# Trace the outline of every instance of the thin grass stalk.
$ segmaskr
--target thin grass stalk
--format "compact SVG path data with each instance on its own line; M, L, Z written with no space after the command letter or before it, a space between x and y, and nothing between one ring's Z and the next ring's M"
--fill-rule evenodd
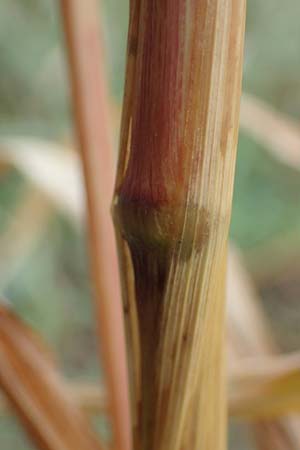
M114 215L123 270L124 306L129 341L132 375L132 402L134 425L134 449L139 450L223 450L226 445L226 411L223 355L224 327L224 276L237 142L244 32L245 4L244 0L184 1L135 0L131 2L126 89L122 123L121 150L114 202Z
M98 7L96 0L81 1L77 0L61 0L62 13L68 51L76 126L80 144L87 198L91 261L96 303L99 334L111 408L115 441L115 447L119 450L130 450L131 444L128 392L123 323L115 241L110 212L110 204L112 195L114 174L112 157L113 155L108 126L106 90L101 63L101 49L99 36Z

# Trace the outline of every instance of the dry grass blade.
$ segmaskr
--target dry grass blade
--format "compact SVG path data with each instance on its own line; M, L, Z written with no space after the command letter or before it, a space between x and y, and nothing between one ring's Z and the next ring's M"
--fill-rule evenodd
M37 188L41 190L52 200L55 205L65 213L69 214L73 220L78 221L83 217L83 197L82 180L79 159L75 153L66 149L60 145L49 141L22 136L17 138L10 137L0 138L0 160L14 166L30 180Z
M101 414L108 414L109 410L109 405L107 399L107 395L104 386L100 387L99 384L81 381L71 381L64 380L64 387L69 396L83 412L91 416ZM12 408L9 403L4 397L0 396L0 417L10 414Z
M299 446L299 421L294 415L293 417L283 418L279 421L278 420L274 421L269 420L265 421L261 421L260 424L255 426L255 432L258 449L264 450L268 449L277 450L298 450Z
M236 366L231 369L230 376L231 391L230 400L230 413L237 416L251 419L270 418L270 419L292 413L300 413L300 354L294 354L277 357L264 357L244 358L241 362L236 362Z
M29 188L24 194L21 202L15 209L13 217L9 220L5 230L2 234L0 240L1 253L0 266L0 286L3 287L8 285L24 262L26 258L43 232L52 212L52 208L45 200L45 196L35 189Z
M255 290L247 273L243 266L242 261L236 250L231 247L228 269L228 281L227 285L228 293L228 316L229 350L231 366L239 364L242 370L243 359L252 358L262 358L276 355L277 350L272 338L269 328L259 304ZM283 419L273 420L262 420L253 422L253 426L256 433L258 444L261 450L271 449L282 450L296 450L300 449L300 431L299 420L295 417L287 417ZM257 391L252 391L253 399L249 398L249 411L253 400L254 404L257 398ZM233 396L231 410L234 411L234 393ZM287 382L286 387L290 384ZM278 392L280 392L280 384Z
M128 49L128 67L121 139L121 151L115 199L115 221L120 243L121 260L126 272L124 278L124 301L132 359L135 448L139 450L177 450L181 449L222 450L226 444L225 381L223 363L224 282L228 230L231 213L231 204L238 126L245 10L245 2L240 0L169 1L144 0L131 2Z
M240 359L258 356L271 355L276 351L276 347L273 341L270 328L261 308L259 302L258 296L249 275L244 266L241 256L236 248L231 243L229 253L227 275L227 288L228 306L227 317L228 321L229 361L230 365L236 364Z
M103 361L110 400L115 442L115 447L119 450L131 450L131 441L127 373L121 300L115 239L110 214L110 205L112 196L114 173L112 159L113 155L108 128L107 105L102 67L98 17L98 4L96 0L88 0L83 3L79 0L61 0L62 11L70 68L76 124L81 150L88 206L90 250L98 320Z
M299 124L292 119L283 115L275 110L271 106L249 94L244 93L242 97L241 108L241 127L256 139L278 159L282 162L296 169L300 169L300 129Z
M53 363L47 356L48 352L36 335L17 319L3 304L0 308L0 384L5 394L9 399L32 439L41 450L94 450L103 448L98 443L87 421L66 391L64 383L54 367Z
M238 418L257 419L270 419L300 411L300 397L299 393L300 375L300 354L294 354L285 356L257 358L243 358L229 371L229 414ZM107 394L104 386L100 387L98 383L94 383L82 381L65 381L65 389L81 410L90 415L107 414L109 410L109 404L107 400ZM5 400L0 397L0 416L9 414L10 410L9 406Z
M68 390L70 394L78 406L80 406L82 410L90 415L98 414L102 413L107 415L110 411L110 406L108 402L108 398L107 393L104 386L83 381L77 382L72 381L66 384Z

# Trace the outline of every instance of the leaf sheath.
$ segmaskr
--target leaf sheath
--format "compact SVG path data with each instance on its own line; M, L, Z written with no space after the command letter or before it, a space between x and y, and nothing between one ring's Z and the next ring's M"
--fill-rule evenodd
M135 448L141 450L220 450L226 447L226 426L223 363L224 279L237 141L245 10L245 2L240 0L167 1L143 0L132 3L128 50L128 68L121 140L121 152L114 204L114 216L119 241L120 257L127 272L124 277L124 302L128 325L129 345L135 350L132 356L134 437Z

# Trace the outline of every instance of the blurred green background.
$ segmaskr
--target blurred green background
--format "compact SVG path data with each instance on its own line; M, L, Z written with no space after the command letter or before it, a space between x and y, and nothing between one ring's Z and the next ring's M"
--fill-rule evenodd
M85 227L77 227L67 214L59 212L49 205L50 212L42 222L34 240L17 251L8 237L18 240L11 230L23 230L24 204L29 201L34 189L20 171L0 169L0 285L2 295L8 298L17 312L32 326L41 332L54 350L63 369L68 376L94 379L102 372L97 361L96 345L86 247ZM241 250L263 300L264 307L272 323L277 340L284 350L299 349L300 239L300 176L297 170L283 165L249 136L241 130L239 143L231 237ZM32 136L69 144L73 142L73 129L69 90L58 2L49 0L2 0L0 7L0 138L10 136L21 138ZM298 120L300 113L300 2L296 0L250 0L248 6L243 90L268 102L278 110ZM104 36L108 79L110 83L111 102L117 112L122 101L128 12L128 1L104 0L101 4L101 20ZM15 419L11 417L0 417L0 450L28 450L32 448ZM230 449L255 450L249 429L234 425L230 437ZM112 117L113 123L117 124L119 119ZM34 214L31 219L34 227L35 219ZM117 129L114 137L117 143Z

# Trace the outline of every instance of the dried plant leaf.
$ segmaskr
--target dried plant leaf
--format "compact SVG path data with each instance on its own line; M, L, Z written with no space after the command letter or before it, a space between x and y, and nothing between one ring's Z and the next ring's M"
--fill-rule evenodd
M257 295L248 274L243 265L242 260L236 249L232 245L229 258L227 284L228 306L228 322L230 366L239 364L241 372L243 369L243 360L256 357L258 358L271 357L277 353L277 349L272 337L269 327L259 303ZM300 449L300 423L297 417L292 416L276 420L262 420L253 422L253 428L256 434L259 447L262 450L270 449L287 450L296 450ZM251 407L251 398L249 398L249 407ZM254 391L254 399L256 394Z
M264 450L299 450L299 420L296 416L292 416L287 418L285 417L280 420L273 421L271 420L261 421L257 423L254 429L257 443L259 449Z
M0 284L2 287L8 285L17 272L19 267L24 263L28 254L32 249L34 245L43 232L48 221L52 213L52 208L46 200L45 202L45 197L40 191L30 188L24 194L22 198L21 203L17 205L13 216L9 221L5 229L0 238L1 255L0 264Z
M82 218L84 209L84 202L83 187L79 158L75 153L58 144L48 141L35 138L21 137L5 137L0 139L0 159L14 165L19 170L38 188L48 195L55 205L69 214L75 219L75 223Z
M229 414L238 418L255 419L270 419L296 412L300 412L300 396L299 392L300 368L300 358L298 354L284 356L259 358L244 358L232 368L228 375L229 379L228 393L229 401ZM90 415L106 414L110 411L105 386L99 387L99 384L81 381L76 382L64 380L65 388L74 401L82 410ZM4 398L0 400L0 415L9 415L10 408Z
M12 164L33 182L63 213L67 213L76 224L82 221L84 212L83 197L83 188L80 169L80 162L76 153L66 150L63 146L47 141L23 137L17 138L1 138L0 143L0 158L8 163ZM12 258L5 260L5 270L0 274L6 278L15 272L16 264L20 263L21 259L25 257L24 246L31 242L30 236L36 237L35 233L39 223L39 215L33 214L39 211L36 204L41 196L37 192L29 205L25 203L21 208L16 226L5 236L3 251L9 243L8 251ZM90 412L102 409L103 402L98 402L99 395L92 399L92 391L88 400L88 391L85 392L86 398L82 398L83 392L79 393L75 393L83 403L82 407ZM108 331L102 340L104 348L106 340L113 339L113 346L108 345L108 351L113 352L111 362L116 358L120 367L122 359L120 353L122 349L113 333ZM103 264L113 278L108 277L115 293L118 289L117 268L113 269L113 258L117 266L116 256L108 257L104 256ZM117 402L126 402L126 382L121 380L121 370L116 370L114 377L109 377L110 384L113 379L119 393L120 388L124 393L117 398ZM106 315L107 310L102 312L103 333L107 332L107 325L110 324L120 337L121 328L116 321ZM98 231L104 233L102 241L108 243L108 233L98 225ZM22 232L18 234L18 239L11 241L14 230L20 228ZM40 205L42 210L49 210L47 202L43 201ZM121 415L122 427L126 427L125 414ZM107 297L107 304L113 306L112 297ZM32 227L27 227L26 223L31 223L34 217L34 223ZM95 201L101 209L102 202L98 203L98 193ZM99 281L103 280L104 274L101 270L101 277L97 276ZM109 212L107 208L105 223L109 218ZM104 306L104 294L99 301ZM111 413L111 408L106 408L107 412ZM105 281L102 288L105 289Z
M108 402L108 397L107 392L104 386L99 386L99 383L95 384L88 382L82 382L84 381L76 382L72 381L67 383L66 386L71 396L78 406L84 411L90 415L102 413L108 414L110 411L110 406Z
M243 358L246 358L265 355L270 355L276 351L276 347L273 341L270 328L261 309L256 291L246 270L243 264L241 256L236 248L231 243L228 257L227 278L228 315L227 313L228 323L229 359L230 365Z
M64 380L64 387L66 391L76 404L83 411L89 415L107 414L109 411L109 407L106 390L104 386L99 387L99 383L93 383L81 381L80 382ZM12 408L7 401L4 396L0 396L0 415L4 416L11 413Z
M231 370L230 375L230 385L231 389L230 400L230 414L251 419L270 418L270 419L285 415L288 413L300 413L300 354L294 354L277 357L259 357L244 359L236 364Z
M249 94L244 93L242 97L241 108L241 127L249 134L260 143L274 156L282 162L296 169L300 169L300 125L294 120L277 111L269 105L261 100Z
M45 450L94 450L102 448L98 442L89 424L65 389L65 385L54 366L53 362L46 356L48 352L37 336L2 304L0 310L0 385L18 415L33 441L37 444L38 448Z

